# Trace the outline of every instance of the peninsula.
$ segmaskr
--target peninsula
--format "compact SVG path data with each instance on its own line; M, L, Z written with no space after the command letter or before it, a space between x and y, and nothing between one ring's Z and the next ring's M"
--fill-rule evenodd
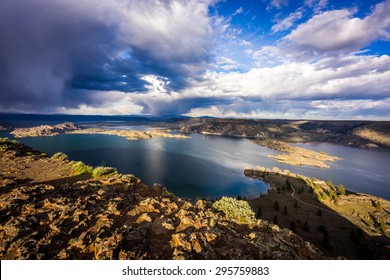
M168 130L160 129L153 129L144 131L138 130L116 130L100 128L81 128L77 127L74 123L68 122L63 123L55 125L54 126L44 125L34 127L24 128L16 128L10 133L17 138L33 137L46 136L54 136L62 134L100 134L115 135L119 136L124 137L129 140L137 140L155 138L178 138L185 139L190 137L185 135L179 134L173 134L168 132Z
M329 165L325 164L326 161L330 162L340 159L335 156L330 156L323 152L318 152L299 147L293 146L285 142L274 140L264 140L256 139L252 141L256 144L278 151L285 152L284 154L280 154L276 156L268 156L273 158L279 162L288 164L293 165L306 165L313 166L321 168L329 168Z

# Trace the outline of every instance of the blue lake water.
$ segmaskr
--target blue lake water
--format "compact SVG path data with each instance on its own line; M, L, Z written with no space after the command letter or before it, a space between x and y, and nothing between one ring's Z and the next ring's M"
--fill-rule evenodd
M254 144L249 140L245 139L214 136L206 136L194 134L190 139L173 139L167 138L130 141L122 137L106 135L62 135L54 137L42 137L18 139L19 141L51 155L59 151L66 153L73 160L79 160L94 166L102 165L116 167L120 173L130 173L134 174L147 184L160 183L178 196L190 198L216 198L224 195L254 197L267 191L268 186L261 181L248 178L243 175L244 168L255 168L258 164L269 168L276 166L282 169L288 169L296 173L325 180L332 180L334 184L342 183L348 189L355 191L368 193L390 199L390 150L373 150L353 148L330 144L300 144L299 146L319 151L324 151L331 155L335 155L343 159L329 164L332 168L326 169L321 169L314 167L293 166L279 163L267 156L280 153Z

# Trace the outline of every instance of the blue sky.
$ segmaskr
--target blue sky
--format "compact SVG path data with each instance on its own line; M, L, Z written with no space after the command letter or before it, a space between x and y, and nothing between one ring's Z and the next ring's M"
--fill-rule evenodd
M91 114L144 114L148 115L177 114L191 116L206 116L248 118L369 119L390 120L390 1L274 0L220 0L142 0L84 0L2 0L0 4L0 112Z

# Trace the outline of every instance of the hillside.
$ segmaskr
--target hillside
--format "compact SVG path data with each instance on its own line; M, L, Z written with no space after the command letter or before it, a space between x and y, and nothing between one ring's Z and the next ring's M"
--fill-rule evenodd
M245 174L250 177L261 179L271 185L268 195L253 199L249 203L260 218L272 221L283 227L288 227L292 229L303 238L321 248L325 254L332 256L343 256L349 259L390 259L390 201L370 195L361 193L354 193L345 189L342 185L336 186L330 181L326 182L313 178L307 177L274 167L270 170L263 167L258 167L254 169L246 169Z

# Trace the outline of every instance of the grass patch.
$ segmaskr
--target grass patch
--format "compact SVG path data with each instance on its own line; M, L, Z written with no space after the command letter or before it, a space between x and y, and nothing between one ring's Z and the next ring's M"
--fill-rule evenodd
M51 157L54 159L58 159L64 161L68 160L68 155L64 154L66 153L59 152L55 154Z
M85 164L84 163L80 161L75 161L77 162L71 162L72 168L73 168L73 172L77 175L86 174L91 174L93 170L93 167Z
M117 169L112 167L108 167L101 166L94 168L92 172L92 176L96 178L101 176L110 174L115 173L117 173Z
M247 201L239 200L238 200L234 198L226 197L222 197L222 198L214 203L213 206L214 209L221 211L225 213L227 219L236 221L240 223L248 223L252 222L255 218L255 214L252 210Z

